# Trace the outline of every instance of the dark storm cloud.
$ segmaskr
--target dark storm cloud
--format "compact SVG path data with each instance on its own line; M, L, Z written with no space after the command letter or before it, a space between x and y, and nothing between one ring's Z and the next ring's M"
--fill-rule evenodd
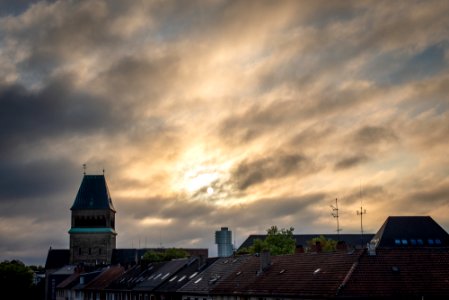
M0 182L0 203L5 203L18 202L29 198L33 198L37 195L43 199L53 195L62 193L65 191L73 189L73 185L79 177L79 167L74 165L70 160L61 160L41 159L43 160L25 161L0 160L0 178L3 178Z
M0 87L0 137L2 144L0 150L2 154L15 151L18 146L29 145L42 140L63 136L68 137L108 131L119 126L121 117L115 113L112 105L102 99L98 99L80 91L73 90L67 79L59 79L52 82L41 90L36 91L27 89L19 85L8 85Z
M336 163L334 167L334 169L339 170L347 169L351 168L368 161L369 159L370 158L363 154L359 154L361 155L356 155L344 158Z
M309 157L296 153L280 153L273 153L273 155L259 158L244 160L237 165L232 172L232 177L231 181L235 183L238 190L245 190L254 185L260 184L268 180L281 178L292 175L299 177L307 176L307 175L316 171L316 167Z

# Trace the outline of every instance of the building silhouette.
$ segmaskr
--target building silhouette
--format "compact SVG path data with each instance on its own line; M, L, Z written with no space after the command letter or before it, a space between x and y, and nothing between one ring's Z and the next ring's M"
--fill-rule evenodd
M111 262L112 253L116 246L115 217L116 210L114 208L109 192L104 175L84 175L82 182L71 209L71 227L69 231L70 239L70 264L85 263L97 264L101 263L108 264Z

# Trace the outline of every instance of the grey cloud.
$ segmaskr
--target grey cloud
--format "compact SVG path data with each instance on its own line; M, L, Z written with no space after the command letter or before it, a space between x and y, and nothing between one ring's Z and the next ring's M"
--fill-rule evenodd
M14 149L17 145L30 144L37 141L62 136L73 136L103 131L118 127L120 123L120 115L114 113L114 109L111 104L101 99L93 97L86 93L73 90L67 80L55 80L40 91L31 91L19 85L4 86L0 88L0 138L2 142L1 152L4 153Z
M295 175L299 177L306 176L310 173L314 172L316 167L309 158L297 153L273 153L273 156L268 156L251 160L246 160L239 163L232 172L232 179L231 179L239 190L245 190L250 187L264 182L271 179L277 179L291 175Z
M364 126L356 131L354 135L354 141L357 145L364 146L369 146L384 142L388 143L397 141L398 138L394 131L386 127L376 126Z
M359 154L361 155L356 155L344 158L337 162L334 167L335 170L339 170L348 169L356 166L365 162L369 160L369 157L363 154Z

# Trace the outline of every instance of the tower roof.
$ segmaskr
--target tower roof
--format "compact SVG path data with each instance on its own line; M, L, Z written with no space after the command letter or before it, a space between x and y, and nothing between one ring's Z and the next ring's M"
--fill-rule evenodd
M373 239L379 247L392 247L403 246L414 247L418 246L425 247L449 247L449 234L437 223L429 216L389 216Z
M115 211L108 189L104 175L84 175L82 182L71 209L72 210L102 209L110 209Z

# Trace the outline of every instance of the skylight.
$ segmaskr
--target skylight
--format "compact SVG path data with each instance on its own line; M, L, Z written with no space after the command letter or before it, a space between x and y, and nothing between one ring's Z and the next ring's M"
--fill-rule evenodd
M285 269L281 269L283 270L280 270L279 274L283 274L285 271ZM319 269L318 268L318 270L319 270Z
M189 276L189 279L191 279L197 275L199 273L197 272L193 273L193 274Z
M165 274L161 279L162 280L166 278L171 274L169 273Z
M196 284L200 282L202 279L202 277L198 279L194 282Z
M428 243L429 245L433 245L434 244L434 240L432 239L428 239Z
M176 276L172 277L169 281L170 282L174 281L177 277L178 276Z
M314 275L318 274L321 270L321 268L316 269L313 273Z
M185 279L187 277L185 275L181 277L178 281L179 282Z

